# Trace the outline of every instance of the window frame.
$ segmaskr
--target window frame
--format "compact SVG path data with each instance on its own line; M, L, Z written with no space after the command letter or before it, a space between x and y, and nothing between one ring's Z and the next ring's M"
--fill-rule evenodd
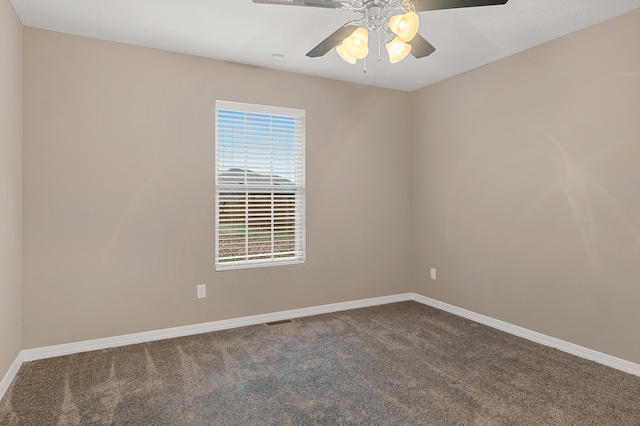
M215 191L215 271L290 265L306 263L306 167L305 144L306 110L221 100L215 100L215 150L214 157ZM220 144L221 140L219 121L220 111L233 111L245 114L257 114L282 117L294 118L296 126L294 146L294 156L293 165L295 177L294 182L291 186L285 186L272 183L268 185L262 184L249 185L247 179L249 168L245 169L245 181L236 183L223 183L220 178L222 170ZM271 251L263 254L272 256L267 259L250 259L249 249L249 214L247 217L244 231L247 239L246 252L243 259L227 261L221 261L220 252L221 206L221 194L233 195L239 192L246 194L247 212L251 197L260 194L271 194L272 203L271 222L271 234L275 233L275 220L276 216L275 205L278 194L285 195L293 191L294 207L294 255L290 257L275 257L278 253L273 242L276 237L272 235L272 244ZM268 150L273 163L273 145ZM245 147L244 154L246 158L248 149ZM269 143L273 144L273 138ZM249 139L245 139L245 144Z

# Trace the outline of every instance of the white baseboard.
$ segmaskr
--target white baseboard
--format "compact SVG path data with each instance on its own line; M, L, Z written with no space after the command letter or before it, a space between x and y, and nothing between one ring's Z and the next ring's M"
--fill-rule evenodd
M577 345L461 308L414 293L404 293L395 295L365 299L244 317L165 329L97 339L45 347L22 350L0 383L0 399L2 398L23 362L90 351L179 337L282 320L316 315L411 300L442 310L543 345L553 347L566 352L640 377L640 365Z
M23 361L29 361L109 348L160 340L253 325L282 320L316 315L385 304L403 301L412 300L413 295L409 293L350 301L277 312L230 319L152 331L70 343L52 346L22 350Z
M568 342L499 320L430 298L413 293L411 299L424 304L485 325L531 341L563 351L613 368L633 375L640 376L640 364L635 363L606 354Z
M16 375L22 364L23 360L22 351L17 356L7 372L4 376L0 382L0 399L1 401L10 385L14 379Z

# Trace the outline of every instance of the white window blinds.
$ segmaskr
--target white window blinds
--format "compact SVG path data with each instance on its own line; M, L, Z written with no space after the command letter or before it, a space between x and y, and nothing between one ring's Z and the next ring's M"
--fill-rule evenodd
M301 110L223 101L218 100L216 104L216 198L215 202L216 216L215 236L216 240L215 259L216 270L305 262L305 111Z

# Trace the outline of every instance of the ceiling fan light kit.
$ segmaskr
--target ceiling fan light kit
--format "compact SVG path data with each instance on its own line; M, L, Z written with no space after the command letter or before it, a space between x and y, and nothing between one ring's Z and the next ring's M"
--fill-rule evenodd
M347 62L351 64L356 64L357 60L346 52L344 46L341 44L336 47L336 51L341 58Z
M342 45L345 53L350 57L357 59L362 59L366 57L369 53L368 42L368 33L367 28L359 27L349 36L345 38L341 45Z
M337 30L306 54L309 57L321 57L334 48L340 57L348 63L355 64L358 59L364 59L369 53L368 41L370 32L377 32L379 45L384 40L390 63L394 64L402 60L411 53L416 59L428 56L437 49L419 34L419 18L416 12L469 7L500 5L506 4L509 0L251 0L255 3L266 4L291 5L334 9L351 10L362 17L358 20L349 22Z
M409 54L411 50L411 45L408 44L399 39L399 37L395 37L394 39L385 45L389 56L389 60L391 64L399 62L405 58Z
M402 42L408 42L412 40L418 32L419 26L419 18L416 12L410 11L406 13L392 16L389 20L389 28Z

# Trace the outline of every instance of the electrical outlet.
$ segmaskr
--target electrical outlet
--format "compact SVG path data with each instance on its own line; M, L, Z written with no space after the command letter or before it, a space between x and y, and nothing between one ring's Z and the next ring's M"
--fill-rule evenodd
M200 284L202 285L197 285L197 298L206 298L206 284Z
M436 268L431 268L430 271L430 277L432 280L436 280Z

